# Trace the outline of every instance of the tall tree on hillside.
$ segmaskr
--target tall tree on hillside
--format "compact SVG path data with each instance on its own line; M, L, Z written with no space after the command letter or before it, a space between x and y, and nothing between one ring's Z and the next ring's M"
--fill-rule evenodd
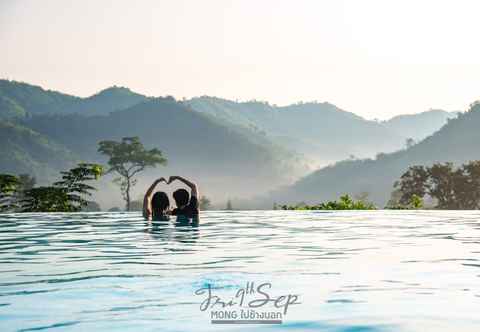
M114 172L120 176L113 181L120 185L121 192L126 204L126 210L130 212L131 197L130 192L132 188L136 183L135 175L150 167L154 167L158 165L165 165L167 161L163 156L161 151L155 148L147 151L138 137L125 137L119 142L107 140L99 142L99 146L98 151L103 154L109 157L107 173Z

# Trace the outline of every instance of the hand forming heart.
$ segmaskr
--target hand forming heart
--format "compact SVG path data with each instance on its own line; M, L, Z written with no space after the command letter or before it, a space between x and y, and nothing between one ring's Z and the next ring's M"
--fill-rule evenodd
M164 177L162 177L158 179L157 178L157 183L164 182L168 185L169 184L173 182L174 180L178 179L178 176L171 176L168 178L168 182Z
M165 183L169 184L171 183L178 178L178 176L170 176L168 182Z

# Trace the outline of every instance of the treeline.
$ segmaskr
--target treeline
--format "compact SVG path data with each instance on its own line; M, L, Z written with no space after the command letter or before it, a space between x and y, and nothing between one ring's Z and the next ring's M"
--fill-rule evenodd
M420 209L424 208L435 209L462 210L473 210L480 209L480 161L471 161L456 167L450 162L433 164L432 166L411 166L394 184L394 189L385 209ZM366 194L362 199L355 200L348 195L344 195L337 200L311 205L300 203L296 205L283 205L279 207L284 210L372 210L377 208L373 203L368 201ZM274 209L278 208L275 203Z
M422 199L429 198L433 200L435 208L439 209L462 210L471 210L480 208L480 161L471 161L456 168L453 163L449 162L445 163L437 163L429 167L423 166L413 166L408 169L395 184L396 189L392 196L393 204L403 206L412 201L412 198L418 197Z
M373 203L369 202L365 199L354 200L347 194L342 196L341 196L339 200L329 201L321 203L314 205L309 205L301 203L293 206L285 205L281 206L281 210L376 210L377 208Z
M85 182L96 180L103 174L103 169L101 165L88 163L80 163L75 167L67 171L61 172L61 179L50 186L35 186L35 180L31 177L27 175L23 175L17 176L9 174L0 174L0 212L77 212L89 204L87 197L91 196L95 188Z

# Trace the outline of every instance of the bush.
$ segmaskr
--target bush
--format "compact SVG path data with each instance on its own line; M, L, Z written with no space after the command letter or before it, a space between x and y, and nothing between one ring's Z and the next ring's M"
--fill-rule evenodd
M362 200L355 201L347 194L342 196L341 196L339 200L325 202L315 205L298 204L294 206L289 206L285 205L281 207L284 210L376 210L377 208L370 202L366 202Z

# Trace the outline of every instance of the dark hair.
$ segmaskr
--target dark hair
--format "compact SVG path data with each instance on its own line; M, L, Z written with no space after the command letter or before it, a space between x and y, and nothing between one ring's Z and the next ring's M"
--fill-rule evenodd
M187 190L185 189L178 189L173 193L173 197L176 203L177 207L180 207L188 204L189 200L189 194Z
M157 192L153 195L151 203L152 207L152 211L153 217L164 215L166 210L169 208L170 204L168 196L165 192L158 191L160 192Z

